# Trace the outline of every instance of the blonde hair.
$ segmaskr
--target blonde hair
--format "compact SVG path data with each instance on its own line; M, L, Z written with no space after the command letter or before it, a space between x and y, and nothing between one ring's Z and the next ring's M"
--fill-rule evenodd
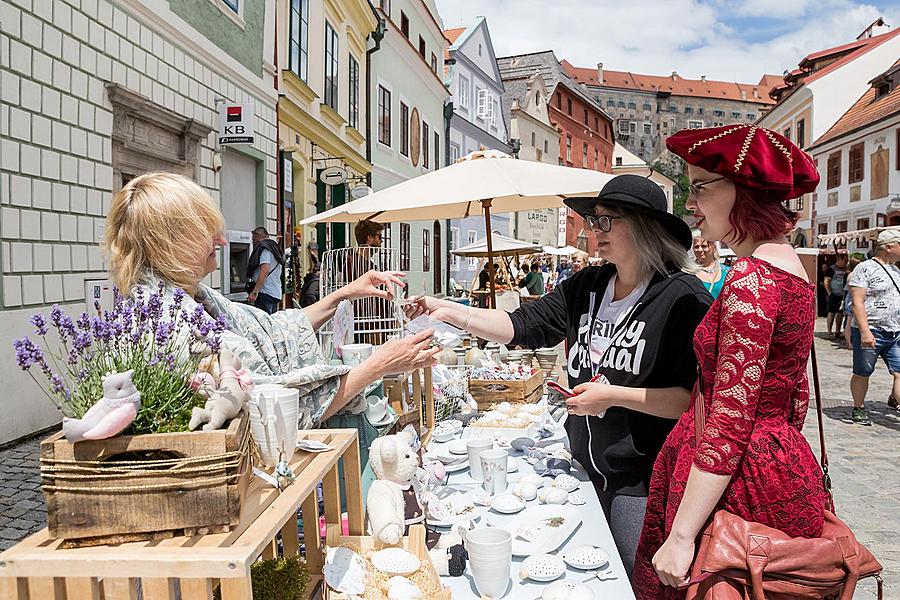
M588 266L589 259L589 255L584 250L578 250L571 254L571 260L574 262L575 259L581 259L584 267Z
M134 286L143 282L152 274L170 284L193 292L206 273L204 264L197 259L209 253L214 237L224 234L224 218L211 197L195 182L183 176L171 173L156 172L138 176L127 183L114 197L106 221L104 242L102 248L109 262L112 282L125 294L129 294Z

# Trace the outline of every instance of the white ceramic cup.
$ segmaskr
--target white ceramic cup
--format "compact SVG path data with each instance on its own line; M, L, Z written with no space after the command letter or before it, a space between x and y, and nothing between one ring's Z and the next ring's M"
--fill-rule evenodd
M499 450L489 450L480 452L479 457L482 471L483 487L487 493L493 495L501 493L505 491L507 487L507 472L509 455L506 450L501 449Z
M366 416L370 422L381 422L385 420L387 408L387 398L379 397L375 395L367 396L367 407Z
M264 384L255 387L251 394L251 399L249 408L251 432L259 447L262 460L266 466L273 467L278 463L280 453L284 460L290 461L296 449L299 409L299 389L272 384Z
M483 478L481 464L479 456L481 452L493 449L493 441L488 439L474 439L466 442L470 474L473 480L482 482Z
M358 366L370 356L371 356L374 350L374 345L366 343L348 344L340 346L341 354L341 359L344 365L353 367Z
M479 527L467 533L465 545L469 556L469 566L479 593L490 598L500 598L507 589L510 575L512 552L512 534L504 529L493 527Z

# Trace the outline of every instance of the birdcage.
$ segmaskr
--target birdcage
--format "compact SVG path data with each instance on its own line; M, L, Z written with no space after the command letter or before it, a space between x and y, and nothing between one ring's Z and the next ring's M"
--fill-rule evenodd
M320 281L321 298L336 291L358 278L370 270L383 271L399 271L399 250L367 246L328 250L322 254ZM388 338L400 335L403 324L403 315L400 305L403 290L393 285L394 300L371 297L352 301L354 320L354 343L369 343L377 346L384 343ZM334 356L333 329L333 322L329 321L320 329L320 343L327 356Z

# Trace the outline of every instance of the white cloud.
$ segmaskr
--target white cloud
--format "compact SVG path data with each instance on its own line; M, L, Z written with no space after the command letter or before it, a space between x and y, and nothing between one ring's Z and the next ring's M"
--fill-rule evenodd
M693 79L703 74L712 79L756 83L764 73L778 74L795 67L802 57L812 52L851 41L877 17L884 16L890 25L900 26L900 6L877 6L842 0L717 0L710 2L695 0L635 0L628 2L605 0L586 1L562 0L550 6L543 0L438 0L437 4L446 28L468 25L479 15L486 16L497 56L551 49L577 66L592 67L601 62L609 69L651 74L667 74L673 71ZM789 26L791 31L763 41L749 42L744 40L765 38L755 31L752 37L738 27L748 24L752 4L767 7L763 14L778 14L774 25ZM755 25L766 25L766 21L750 22Z

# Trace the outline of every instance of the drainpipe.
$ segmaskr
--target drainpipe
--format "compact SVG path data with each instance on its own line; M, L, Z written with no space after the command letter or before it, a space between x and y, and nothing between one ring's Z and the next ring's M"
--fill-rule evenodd
M366 50L366 159L371 165L372 161L372 137L371 133L372 129L371 108L372 103L371 74L371 56L380 49L382 41L386 32L386 23L370 1L369 5L378 22L376 29L369 35L374 42L374 47ZM366 176L367 184L371 189L372 183L372 175L371 171Z
M454 114L454 105L452 99L447 98L444 102L443 110L444 122L444 146L445 166L450 166L450 137L451 121ZM447 264L445 282L445 289L448 296L450 291L451 267L452 260L450 252L450 234L451 222L448 218L445 223L446 232Z

